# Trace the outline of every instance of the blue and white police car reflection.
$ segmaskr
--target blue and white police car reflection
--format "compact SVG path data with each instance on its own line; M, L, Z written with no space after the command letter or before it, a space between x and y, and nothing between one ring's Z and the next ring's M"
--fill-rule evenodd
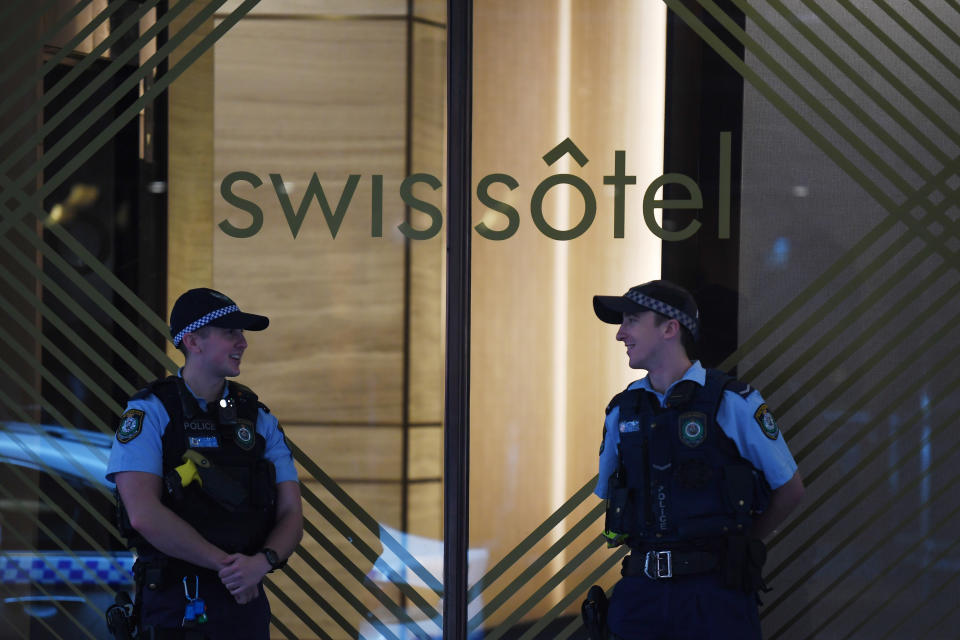
M104 479L112 436L102 433L15 422L0 422L0 615L0 638L109 638L103 614L113 602L116 591L132 591L134 554L124 549L113 520L113 485Z
M444 541L408 533L380 524L380 540L383 550L367 575L367 579L382 586L403 584L417 591L438 614L442 611L443 602L436 594L442 591L441 580L443 573ZM400 640L416 640L426 637L435 640L442 640L442 621L439 615L431 618L426 616L421 608L412 603L405 611L406 616L399 620L397 615L383 607L370 611L366 619L361 620L358 626L358 637L370 640L386 640L391 637ZM468 584L475 585L486 572L489 554L487 548L468 549ZM472 620L481 612L483 605L482 597L478 593L468 601L468 620ZM468 640L479 640L484 634L481 628L468 634Z

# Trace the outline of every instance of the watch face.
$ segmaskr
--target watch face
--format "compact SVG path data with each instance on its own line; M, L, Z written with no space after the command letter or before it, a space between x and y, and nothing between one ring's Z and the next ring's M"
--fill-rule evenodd
M278 569L281 563L276 552L266 547L263 551L269 563L273 569Z

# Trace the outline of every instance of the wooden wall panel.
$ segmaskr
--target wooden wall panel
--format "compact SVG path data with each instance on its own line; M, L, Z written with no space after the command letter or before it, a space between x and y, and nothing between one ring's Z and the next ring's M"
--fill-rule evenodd
M411 114L407 115L407 22L398 18L407 8L407 2L308 2L264 0L217 44L206 87L194 88L203 103L209 90L210 132L193 133L203 145L208 134L212 151L191 158L180 145L179 162L209 162L201 190L209 206L183 216L184 228L210 247L195 250L211 271L177 266L178 272L227 292L246 310L267 314L272 324L265 333L250 332L240 381L252 386L280 419L289 437L378 521L398 529L406 519L411 530L439 541L441 534L442 402L442 281L443 237L406 244L396 227L405 214L398 187L407 173L426 172L443 179L444 105L444 32L437 25L414 25ZM299 207L315 172L333 209L351 173L361 177L335 239L316 200L312 201L296 234L291 229L269 174L278 174L295 210ZM229 204L220 193L221 180L236 171L254 174L261 183L237 182L232 191L261 209L264 224L251 238L230 237L217 226L224 221L240 229L251 224L251 215ZM301 480L373 545L377 543L336 500L301 468ZM304 514L360 566L370 563L309 506ZM371 237L373 174L383 175L383 237ZM285 590L309 611L321 616L323 629L335 628L299 590L278 577ZM316 636L273 599L276 612L299 637ZM344 613L351 610L328 586L310 577L311 584ZM344 569L329 565L364 602L374 607L364 587L348 580ZM404 449L404 401L410 420L436 426L409 429L409 448ZM423 189L417 196L443 207L443 192ZM404 369L404 316L409 313L409 366ZM321 554L319 542L308 535L303 548ZM404 461L409 475L429 481L404 484ZM239 4L231 0L217 13L221 17ZM309 575L301 560L294 558L290 566ZM403 398L404 375L409 375L408 398ZM406 259L410 259L410 281L404 281Z
M414 0L413 7L413 16L442 24L446 23L446 0Z
M629 286L659 276L659 240L643 227L640 206L645 185L662 173L662 113L657 123L654 105L663 103L663 14L639 2L530 2L522 4L490 0L478 4L475 13L475 52L473 184L491 173L507 173L520 184L513 192L499 184L489 193L519 210L519 230L508 240L494 241L473 235L471 390L471 547L488 548L493 564L595 474L604 407L611 396L639 375L627 368L622 347L613 339L617 328L602 324L593 314L591 300L598 293L623 293ZM583 178L596 198L597 214L588 232L570 241L552 240L537 230L531 218L531 199L538 184L548 176L566 173ZM613 188L603 184L603 176L614 173L614 150L627 150L627 174L637 176L637 186L628 189L625 239L613 239ZM568 230L582 218L585 203L577 190L564 186L552 188L544 199L544 216L552 226ZM568 156L549 167L541 157L569 136L589 161L582 169ZM503 229L505 216L488 211L475 199L474 219ZM643 30L659 24L660 38ZM509 531L498 524L510 521Z
M644 373L629 369L623 344L614 340L618 327L601 323L592 310L592 295L601 294L620 295L633 286L660 276L661 242L645 225L642 210L643 195L648 185L663 173L664 95L666 66L665 5L626 1L605 2L601 11L595 1L574 0L571 24L570 136L591 160L584 168L572 167L592 186L597 198L597 218L588 235L570 244L568 278L567 340L567 377L565 385L567 496L595 473L605 407L610 398ZM613 226L614 188L603 184L604 175L614 174L614 151L626 151L626 174L636 176L636 184L625 188L624 239L615 239ZM603 34L604 47L597 47L598 34Z
M212 237L213 193L212 189L214 153L213 134L213 108L214 52L211 48L199 58L168 88L169 126L167 276L167 310L171 309L177 297L187 289L213 285ZM174 64L214 27L210 19L192 34L170 57L170 64ZM202 8L198 5L188 7L171 25L170 31L172 36ZM168 342L167 351L175 361L182 363L182 355Z
M409 420L413 423L441 423L443 414L443 376L444 366L443 329L445 232L431 239L410 242L410 357ZM444 146L445 142L445 61L446 31L433 25L413 24L411 148L411 173L427 173L445 182ZM446 190L442 188L423 198L444 211Z
M259 15L293 17L299 16L308 17L363 16L379 17L386 16L405 16L407 11L407 0L262 0L251 10L250 15L255 16ZM241 4L241 0L229 0L218 10L219 15L231 11Z
M442 548L443 536L442 518L443 514L443 486L440 480L410 484L408 490L408 497L410 508L408 519L408 528L410 533L432 539Z
M312 461L337 482L364 480L373 480L399 482L402 477L402 428L398 426L370 426L364 425L342 426L317 424L311 425L284 426L284 432L297 446L310 454ZM306 477L301 469L301 477Z
M443 468L443 431L441 425L430 427L419 427L411 428L409 432L409 466L408 475L410 480L438 479L442 476Z
M60 48L65 47L69 40L86 27L108 7L108 0L90 0L65 27L50 35L50 39L45 44ZM55 6L55 10L45 11L41 19L41 33L48 33L63 16L73 10L78 3L74 0L58 0ZM109 18L98 25L91 34L71 49L77 52L88 53L110 35Z
M352 498L369 510L378 520L396 528L399 522L400 484L344 483L342 486ZM338 581L351 591L352 595L370 609L375 610L380 606L373 595L312 536L304 536L302 550L311 555ZM363 618L355 609L343 600L329 583L320 577L299 552L288 561L291 568L353 625L360 625ZM311 598L307 593L283 574L272 574L276 584L326 632L335 638L347 638L344 632ZM374 565L359 552L353 539L347 539L307 504L303 515L312 524L318 527L324 536L363 574L369 574ZM382 546L377 537L359 525L353 515L315 482L308 480L303 485L319 496L328 507L353 530L355 534L376 552L381 554ZM311 630L274 596L270 596L272 611L300 638L317 638L317 634ZM395 595L397 590L382 583L378 583L388 594Z
M529 215L529 196L548 170L539 157L556 144L557 63L556 50L557 13L544 3L485 2L475 10L475 27L473 167L474 183L490 173L508 173L521 184L513 192L502 186L491 190L491 194L521 211L519 231L510 239L495 242L473 235L471 357L471 454L470 545L492 547L504 553L504 531L494 524L509 517L514 531L531 531L549 512L549 479L553 477L550 442L553 413L549 376L558 367L552 356L555 343L551 290L555 275L554 254L558 246L535 230ZM501 230L504 218L498 214L492 216L475 200L474 221L486 220L491 227ZM540 482L525 482L525 478L539 478Z
M306 423L329 422L397 424L401 420L402 391L403 244L395 227L402 219L402 203L397 194L403 171L404 147L405 26L395 21L244 20L217 46L216 173L219 180L233 171L250 171L265 183L257 189L246 183L234 191L263 208L263 228L252 238L240 239L214 232L216 286L235 292L238 303L271 315L271 329L251 337L244 375L284 421ZM334 209L351 173L362 176L335 239L317 202L312 202L295 239L270 179L270 173L280 174L294 207L298 207L315 172ZM384 175L383 217L384 237L371 238L372 174ZM249 225L250 217L217 197L214 221L228 220L237 227Z
M442 433L444 386L444 370L445 232L429 240L410 242L409 349L408 421L418 426L408 430L408 479L436 479L428 485L412 484L406 488L409 510L407 522L409 532L442 540L442 485L440 481L443 465ZM440 27L415 23L412 27L411 173L428 173L445 183L445 94L446 30ZM446 190L441 188L428 199L441 210L445 210Z

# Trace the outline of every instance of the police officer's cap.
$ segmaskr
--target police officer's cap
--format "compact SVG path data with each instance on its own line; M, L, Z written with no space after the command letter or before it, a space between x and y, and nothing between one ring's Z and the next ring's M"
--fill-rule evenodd
M267 328L270 320L264 316L242 312L233 300L218 291L206 288L198 288L187 291L178 298L173 307L170 318L171 337L175 346L179 346L184 335L209 325L223 328L259 331Z
M691 294L683 288L664 280L656 280L632 287L624 296L594 296L593 303L595 313L603 322L614 324L622 324L623 314L636 313L650 310L676 320L689 331L695 340L699 338L699 314L696 302Z

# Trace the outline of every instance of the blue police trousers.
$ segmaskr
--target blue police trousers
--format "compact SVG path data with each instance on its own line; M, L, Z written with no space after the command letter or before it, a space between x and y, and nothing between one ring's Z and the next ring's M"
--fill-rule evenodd
M726 588L717 572L654 580L642 575L624 577L616 585L609 604L607 621L610 631L623 640L762 640L756 595Z
M214 573L210 572L199 576L199 595L205 602L208 621L194 628L210 640L269 640L270 607L261 583L259 587L260 596L243 605L237 603ZM185 595L183 582L174 582L154 591L144 587L142 597L141 628L152 626L162 629L180 629L188 601ZM194 576L188 576L188 586L191 598L195 595Z

